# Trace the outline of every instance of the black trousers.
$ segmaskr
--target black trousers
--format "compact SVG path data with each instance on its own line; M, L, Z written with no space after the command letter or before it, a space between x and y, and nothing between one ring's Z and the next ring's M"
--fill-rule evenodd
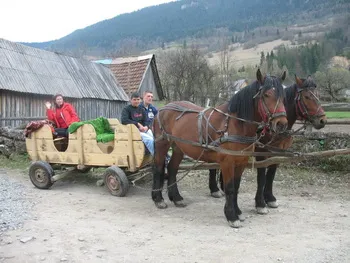
M55 128L55 132L56 134L54 135L64 137L68 137L68 129L62 128Z

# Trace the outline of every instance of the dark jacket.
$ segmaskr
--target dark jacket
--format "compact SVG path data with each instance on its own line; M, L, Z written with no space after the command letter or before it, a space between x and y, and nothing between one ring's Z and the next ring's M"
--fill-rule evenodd
M137 107L133 107L132 105L129 105L125 106L122 112L121 121L122 125L131 124L137 125L135 126L138 127L137 123L140 123L141 125L150 127L150 123L147 117L146 113L144 109L141 105Z
M143 102L142 101L141 105L144 109L146 113L147 117L149 123L152 124L154 119L158 112L158 111L151 103L148 107L148 108L145 107Z

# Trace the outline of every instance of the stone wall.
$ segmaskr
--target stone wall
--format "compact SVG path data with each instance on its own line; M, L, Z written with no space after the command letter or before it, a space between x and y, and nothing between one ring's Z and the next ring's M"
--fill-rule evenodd
M0 127L0 155L4 155L8 157L12 154L14 153L21 154L26 153L25 137L23 131L23 129L18 129L6 127Z

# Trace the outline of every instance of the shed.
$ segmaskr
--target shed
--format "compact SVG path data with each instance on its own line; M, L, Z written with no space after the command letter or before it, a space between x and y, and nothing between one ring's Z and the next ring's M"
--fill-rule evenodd
M156 64L155 54L150 54L145 56L133 57L126 57L111 59L106 59L95 61L95 62L107 65L111 70L115 76L121 86L129 97L134 92L139 92L141 97L143 92L148 90L153 92L155 102L156 101L165 99L161 84Z
M83 120L93 119L102 116L109 118L120 118L122 109L128 102L128 97L108 67L79 58L75 58L56 53L30 47L0 38L0 126L18 126L31 120L46 119L46 109L44 105L45 101L51 101L53 95L59 93L63 95L67 101L74 105L80 118Z

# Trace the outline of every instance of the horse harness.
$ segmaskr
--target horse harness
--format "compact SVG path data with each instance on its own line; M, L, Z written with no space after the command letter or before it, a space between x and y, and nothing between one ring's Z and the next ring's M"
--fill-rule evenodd
M268 129L270 124L273 119L282 116L286 116L286 112L279 109L278 110L279 98L273 113L270 112L262 96L258 103L259 114L263 117L263 122L252 121L233 116L218 109L213 107L206 108L200 111L181 106L174 103L170 103L164 107L160 109L157 115L160 130L162 131L162 136L161 136L155 140L157 141L165 137L168 140L174 140L193 145L213 149L226 142L248 144L253 144L257 143L260 144L257 135L253 136L229 135L227 132L229 122L231 118L248 123L259 125L263 125L264 129ZM160 120L160 111L169 110L177 111L181 113L175 120L179 120L185 113L198 113L198 119L197 124L199 137L197 142L182 139L171 135L166 132ZM218 112L226 117L225 120L224 129L218 130L209 122L214 112ZM220 135L219 139L213 140L209 134L209 128L215 131L216 134ZM262 86L254 97L255 98L261 94ZM203 133L203 126L205 120L205 136ZM209 111L211 111L207 117L206 113ZM192 105L189 101L188 103Z
M298 120L307 120L311 122L312 120L320 117L325 116L325 114L321 106L320 100L312 90L307 88L298 88L296 94L295 98L296 104L296 113ZM311 94L318 105L316 112L309 112L302 98L301 92L308 89Z

